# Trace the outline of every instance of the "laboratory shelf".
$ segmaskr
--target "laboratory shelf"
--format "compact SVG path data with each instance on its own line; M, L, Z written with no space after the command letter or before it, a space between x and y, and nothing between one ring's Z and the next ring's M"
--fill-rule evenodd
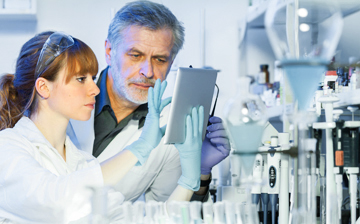
M334 108L347 107L345 106L356 105L360 105L360 89L355 89L357 90L348 90L350 91L335 94L339 99L339 101L333 103Z
M260 4L256 6L249 6L248 9L246 21L247 21L247 26L250 28L265 28L265 13L269 3L269 0L265 0ZM344 18L350 15L359 11L360 11L360 2L353 0L342 0L338 0L339 6L341 9Z
M30 1L29 6L30 4L30 8L22 8L21 6L18 8L1 8L0 6L0 21L9 20L20 20L33 21L37 19L36 16L37 1L35 0L28 0Z

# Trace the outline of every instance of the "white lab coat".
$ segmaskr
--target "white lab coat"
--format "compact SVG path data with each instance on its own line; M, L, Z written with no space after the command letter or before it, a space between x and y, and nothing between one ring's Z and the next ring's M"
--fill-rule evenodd
M181 174L180 158L177 149L172 145L165 145L162 140L158 146L151 153L147 161L141 166L136 166L131 169L125 177L121 179L119 183L114 186L115 190L120 191L125 197L125 201L136 201L145 191L145 196L146 200L166 201L176 187ZM138 129L138 121L131 120L127 126L120 132L99 156L98 159L101 162L113 156L138 139L143 129ZM71 127L68 128L68 134L73 141L81 149L92 154L94 138L94 118L93 114L89 121L83 122L72 120L70 121ZM160 119L160 127L166 124L168 116L169 107L166 107L161 114Z
M89 214L91 207L89 199L89 192L86 188L90 186L103 186L103 179L101 169L99 163L92 155L77 149L67 136L65 143L66 149L66 163L57 151L46 139L31 120L26 117L22 117L14 127L0 131L0 223L68 223L81 218L85 221L84 217ZM113 193L113 203L118 204L122 202L124 198L120 193Z

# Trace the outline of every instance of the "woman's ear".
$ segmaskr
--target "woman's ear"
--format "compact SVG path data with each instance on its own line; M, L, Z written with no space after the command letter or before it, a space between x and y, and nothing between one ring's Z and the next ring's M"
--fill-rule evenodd
M36 81L35 86L37 92L40 96L42 99L46 99L50 97L50 87L49 89L50 82L44 78L43 77L39 77Z

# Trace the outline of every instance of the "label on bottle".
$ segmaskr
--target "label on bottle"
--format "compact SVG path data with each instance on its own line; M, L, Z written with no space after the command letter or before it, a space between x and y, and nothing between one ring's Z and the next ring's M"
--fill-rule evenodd
M265 72L261 72L259 73L258 74L258 84L265 84L266 82L266 73Z

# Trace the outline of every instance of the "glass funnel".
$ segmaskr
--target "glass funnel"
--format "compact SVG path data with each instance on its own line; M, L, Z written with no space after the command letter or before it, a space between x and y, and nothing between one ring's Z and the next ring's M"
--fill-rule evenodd
M241 209L241 218L243 223L258 223L258 216L256 207L251 200L251 190L252 184L260 184L254 182L251 177L252 170L256 155L261 142L263 132L267 118L265 113L266 107L258 95L251 94L249 93L250 77L240 77L238 81L238 91L235 97L228 100L224 108L224 123L232 144L234 150L230 156L231 162L232 176L242 173L242 175L239 183L233 183L233 185L241 185L245 187L246 191L246 204L241 204L247 209ZM242 172L233 169L241 166Z
M324 74L331 59L334 55L338 42L340 38L343 25L342 14L334 1L322 0L271 0L265 15L265 25L269 40L276 57L280 60L280 65L284 70L292 90L294 97L297 101L299 111L294 113L293 120L294 126L298 128L298 134L296 139L298 144L298 156L297 158L299 166L293 168L299 171L298 181L294 184L299 188L293 192L299 196L294 203L294 211L293 223L312 223L308 218L312 215L308 206L309 199L306 197L308 189L306 188L308 172L306 163L308 154L308 150L305 143L307 127L307 123L312 123L306 111L309 106L311 99L314 97L316 89ZM329 210L327 210L327 222L331 223ZM332 154L332 147L329 148L327 143L327 154ZM327 190L327 194L331 191ZM327 170L327 175L330 170Z
M235 97L228 100L224 108L224 124L232 142L235 154L239 154L241 159L241 163L246 175L250 175L252 171L254 160L260 144L264 127L267 120L265 113L265 106L258 95L250 94L249 91L249 87L251 79L248 77L240 77L238 81L238 91Z

